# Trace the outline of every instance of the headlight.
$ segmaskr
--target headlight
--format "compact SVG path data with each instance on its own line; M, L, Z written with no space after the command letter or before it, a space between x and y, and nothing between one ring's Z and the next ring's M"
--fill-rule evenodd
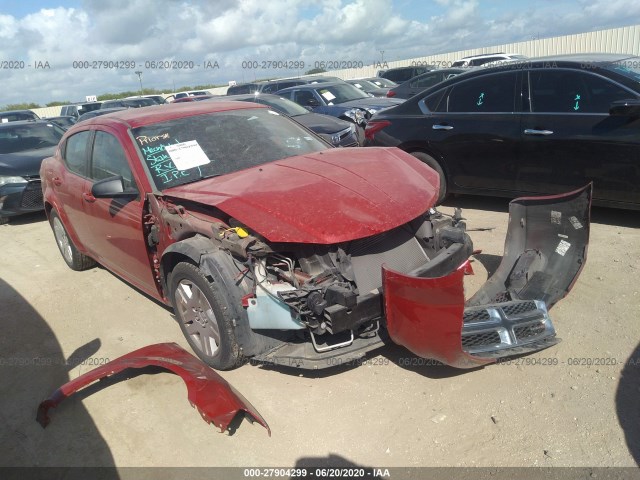
M371 108L366 108L367 112L371 115L375 114L377 111L377 109Z
M21 184L28 183L28 181L22 177L18 176L0 176L0 186L3 186L7 184Z
M364 120L364 114L362 110L355 108L352 109L345 112L345 115L352 119L355 123L359 124L363 122Z

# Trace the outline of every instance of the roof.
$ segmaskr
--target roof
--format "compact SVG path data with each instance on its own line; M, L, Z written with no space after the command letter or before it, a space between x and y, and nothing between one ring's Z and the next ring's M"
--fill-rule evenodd
M267 108L267 107L246 102L222 101L214 102L194 102L178 103L122 110L122 111L109 114L82 121L82 125L102 124L125 125L130 128L134 128L142 126L186 117L231 110L238 110L256 108Z
M283 89L278 92L286 92L292 90L308 89L325 88L335 86L341 86L348 82L340 81L336 81L332 82L309 83Z

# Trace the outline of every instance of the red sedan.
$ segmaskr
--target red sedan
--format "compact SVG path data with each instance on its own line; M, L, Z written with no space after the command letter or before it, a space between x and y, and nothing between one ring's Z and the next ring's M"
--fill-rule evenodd
M214 368L229 370L247 359L310 368L322 368L354 360L390 339L419 355L462 368L485 364L500 357L539 350L557 342L547 310L568 292L584 264L589 230L590 186L561 196L513 200L505 257L493 277L471 298L465 301L462 278L471 271L469 259L474 250L459 211L451 217L434 210L439 188L437 174L422 162L396 148L334 149L302 126L262 105L243 102L196 102L145 109L131 109L79 123L65 133L54 156L43 161L41 172L46 210L64 260L73 270L84 270L98 262L141 290L174 308L183 332L194 351Z

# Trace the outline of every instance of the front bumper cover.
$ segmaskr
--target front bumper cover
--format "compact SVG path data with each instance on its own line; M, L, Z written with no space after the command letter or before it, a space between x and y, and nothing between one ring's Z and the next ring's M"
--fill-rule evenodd
M470 368L492 362L501 357L536 351L557 343L555 331L546 311L570 291L585 264L589 234L589 222L592 188L591 184L578 190L560 195L521 198L511 201L509 211L509 226L505 244L505 254L497 270L475 295L465 302L463 280L467 263L448 275L435 278L426 278L402 274L383 267L383 285L386 319L390 338L419 356L433 359L458 368Z

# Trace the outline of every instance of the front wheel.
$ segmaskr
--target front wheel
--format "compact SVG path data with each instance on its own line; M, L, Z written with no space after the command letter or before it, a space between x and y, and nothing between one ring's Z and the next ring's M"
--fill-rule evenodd
M52 210L50 214L50 222L55 238L56 242L64 260L71 269L77 271L81 271L95 266L96 262L91 258L79 252L71 239L68 235L64 226L59 216L55 210Z
M243 360L234 332L233 321L225 292L216 282L210 282L198 267L189 263L183 262L176 265L169 278L169 290L172 303L182 331L190 346L201 359L213 368L220 370L229 370L241 365Z
M444 173L438 161L429 155L423 152L409 152L410 154L429 166L437 173L440 179L440 186L437 200L436 204L438 205L443 202L447 195L447 187L446 178Z

